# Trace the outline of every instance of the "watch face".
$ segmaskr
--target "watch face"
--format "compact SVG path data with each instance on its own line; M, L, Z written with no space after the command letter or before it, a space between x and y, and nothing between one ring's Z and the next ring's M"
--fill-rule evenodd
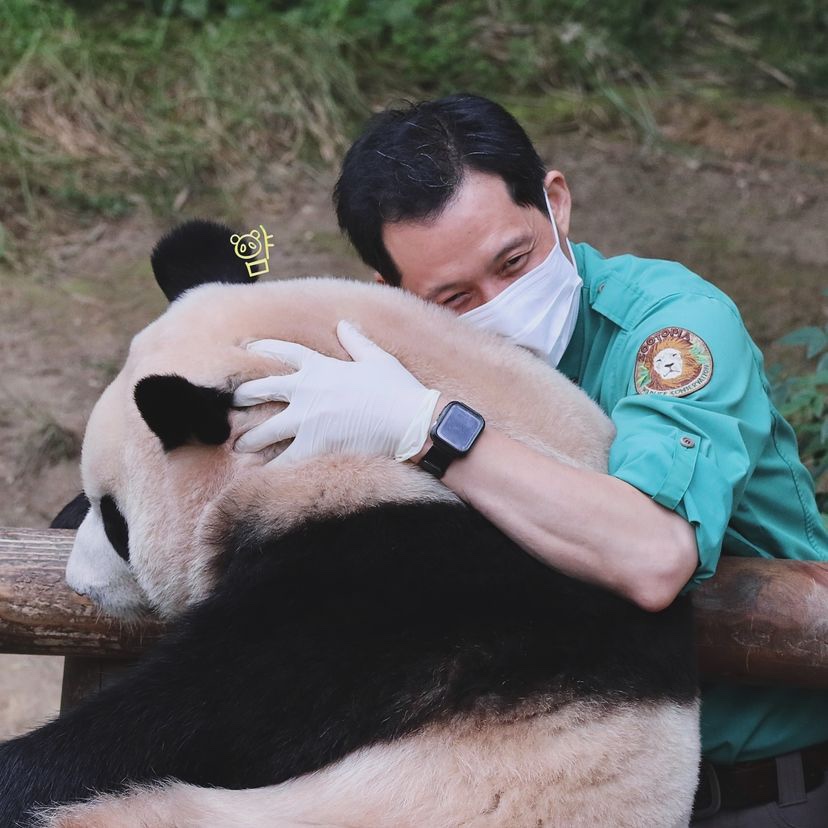
M436 430L437 437L461 453L468 452L484 425L482 417L477 414L458 404L453 404L447 410L445 416L439 424Z

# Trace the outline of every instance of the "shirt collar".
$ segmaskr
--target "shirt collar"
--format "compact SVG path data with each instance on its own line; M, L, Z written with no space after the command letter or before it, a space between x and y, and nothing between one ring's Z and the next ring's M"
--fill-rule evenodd
M639 322L644 312L652 303L652 299L636 282L635 275L640 268L641 260L629 255L618 256L608 260L599 252L587 244L579 243L576 247L576 259L580 275L589 289L589 306L623 330L629 330Z
M579 382L584 355L596 333L600 315L622 330L628 330L638 323L644 310L651 304L651 300L630 277L632 257L624 256L609 260L605 259L601 253L585 243L576 243L572 245L575 256L575 263L583 282L576 325L571 340L558 365L558 370L575 382Z
M569 343L556 368L571 380L577 382L579 378L580 369L584 350L586 317L589 298L589 290L585 283L580 290L580 299L577 320ZM579 273L581 272L579 265Z
M581 289L577 321L570 342L556 368L571 380L578 383L586 339L587 318L592 302L592 269L587 265L588 252L598 253L584 243L572 243L572 249L574 254L577 271L583 282Z

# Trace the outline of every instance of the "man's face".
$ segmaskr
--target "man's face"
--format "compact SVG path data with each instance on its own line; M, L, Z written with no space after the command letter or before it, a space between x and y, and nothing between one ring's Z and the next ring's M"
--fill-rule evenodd
M384 225L383 239L387 249L402 276L401 287L425 299L442 305L460 314L471 310L491 300L511 283L542 262L554 246L554 232L548 217L533 206L523 207L514 203L504 181L497 176L468 171L454 198L436 219L426 222L401 222ZM545 180L562 238L568 229L569 193L562 175L551 172Z

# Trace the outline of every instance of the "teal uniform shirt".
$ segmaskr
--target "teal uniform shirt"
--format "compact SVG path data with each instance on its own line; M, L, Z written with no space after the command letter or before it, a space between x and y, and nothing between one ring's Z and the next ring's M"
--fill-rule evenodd
M717 288L675 262L643 259L628 255L606 259L587 244L573 244L577 267L584 282L577 323L570 343L557 368L587 392L613 420L617 433L610 450L609 471L688 520L695 530L699 559L698 567L683 593L714 573L721 554L828 561L828 535L817 510L812 479L799 459L795 433L771 403L761 352L752 341L733 302ZM708 760L725 764L777 755L828 739L828 690L749 686L714 682L702 684L702 750Z

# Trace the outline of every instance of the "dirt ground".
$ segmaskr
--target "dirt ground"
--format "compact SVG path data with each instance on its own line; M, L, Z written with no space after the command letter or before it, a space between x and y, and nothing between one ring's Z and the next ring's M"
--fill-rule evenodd
M609 255L622 252L679 260L721 287L735 299L768 363L791 357L772 341L797 326L824 323L828 317L828 187L828 126L817 118L764 104L729 116L715 111L674 106L663 129L670 139L694 145L701 153L644 149L635 140L582 133L534 136L548 164L565 172L574 196L572 239L587 241ZM0 275L0 525L42 527L80 488L77 451L88 413L100 392L117 371L132 335L162 310L165 304L151 277L148 256L153 244L167 226L140 205L129 218L80 224L49 239L43 274ZM225 220L244 228L262 224L276 237L270 279L323 273L369 278L338 233L329 198L335 174L273 165L234 189L234 202L211 195L183 198L179 218L201 216ZM0 655L0 740L21 732L55 713L59 699L60 659Z

